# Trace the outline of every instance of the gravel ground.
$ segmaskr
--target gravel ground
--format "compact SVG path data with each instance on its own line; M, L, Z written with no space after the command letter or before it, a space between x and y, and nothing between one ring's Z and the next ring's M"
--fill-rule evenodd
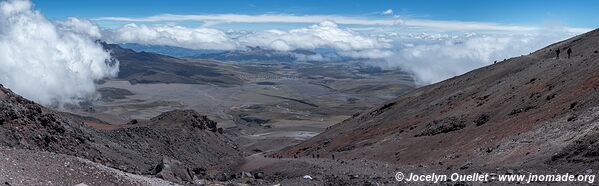
M37 152L28 150L14 149L0 149L0 183L6 185L100 185L104 186L113 185L177 185L158 178L149 177L127 173L111 168L83 159L71 156L46 152Z

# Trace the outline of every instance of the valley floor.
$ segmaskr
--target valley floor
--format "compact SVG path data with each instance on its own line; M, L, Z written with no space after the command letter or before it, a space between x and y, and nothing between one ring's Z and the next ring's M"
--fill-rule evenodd
M342 121L363 110L416 88L409 75L400 71L385 71L377 73L362 73L352 68L360 68L361 63L349 64L342 63L325 68L320 72L305 69L311 65L299 64L286 68L262 64L240 64L237 76L245 78L246 82L240 86L228 86L170 83L134 84L124 80L108 80L99 86L100 99L79 110L73 111L77 114L97 118L112 124L125 124L133 120L148 119L164 112L176 109L193 109L200 113L208 115L210 119L217 121L220 127L226 128L246 151L257 152L273 151L298 143L323 131L328 127ZM244 72L251 70L259 71L258 75Z

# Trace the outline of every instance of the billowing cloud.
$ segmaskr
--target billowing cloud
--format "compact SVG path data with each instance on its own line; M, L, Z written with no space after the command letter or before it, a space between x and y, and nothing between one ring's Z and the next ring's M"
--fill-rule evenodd
M135 43L157 45L165 45L181 47L193 49L204 49L227 50L232 50L237 48L237 44L225 33L217 29L205 28L190 28L179 26L173 26L169 25L161 26L155 26L139 25L132 23L123 26L114 30L107 30L105 34L108 41L119 43Z
M424 84L434 83L466 72L487 65L492 64L495 60L500 61L504 59L529 53L552 43L572 36L572 33L564 31L562 32L543 32L528 34L472 34L472 33L460 35L436 34L411 34L408 36L416 39L405 39L401 43L402 47L395 52L392 56L387 59L386 65L393 67L399 67L412 72L419 83Z
M108 29L104 31L104 38L110 42L121 43L135 43L155 45L164 45L195 49L228 50L244 49L245 46L256 47L256 46L281 51L288 51L298 49L315 49L324 48L338 51L339 55L354 58L382 58L391 55L388 50L391 46L388 42L378 38L365 35L355 31L338 27L338 25L330 21L324 21L324 22L304 28L300 28L288 30L269 30L254 32L236 32L232 31L224 32L220 30L211 28L191 28L179 26L155 26L139 25L132 23L116 29ZM325 59L321 56L300 57L306 60Z
M25 97L45 105L61 105L65 103L75 103L80 100L90 98L95 92L95 81L106 77L115 76L118 71L118 61L112 59L109 53L102 48L99 44L95 43L92 37L100 37L98 29L87 21L72 19L59 23L53 23L48 20L39 12L32 9L32 4L28 1L15 0L0 2L0 83Z
M297 56L298 60L315 60L324 61L332 59L358 58L377 59L386 59L383 65L391 67L399 67L413 72L420 83L433 83L491 63L495 60L499 60L527 53L569 36L573 33L582 33L590 29L565 27L556 32L546 32L553 29L546 29L541 27L481 22L452 21L419 19L406 19L395 16L365 17L326 15L275 15L271 14L257 15L223 14L201 15L181 15L165 14L138 18L116 17L107 17L94 19L104 21L121 21L130 22L199 21L212 24L229 23L316 23L308 27L285 30L276 29L251 32L228 31L224 32L208 28L190 28L174 26L138 26L133 23L113 31L117 40L150 44L162 44L190 48L213 49L243 49L247 46L255 46L282 51L301 49L333 51L333 53L304 56ZM382 14L393 14L393 10L389 9ZM197 37L189 37L190 33L197 33ZM205 38L213 39L210 43ZM207 30L211 31L195 31L193 30Z
M326 21L306 28L291 29L287 31L279 30L269 30L246 35L238 38L240 44L250 46L259 46L283 51L287 51L297 49L310 49L327 48L337 50L340 55L345 56L359 58L381 58L391 54L386 50L392 46L379 38L367 36L349 29L338 28L338 25L330 21Z
M56 21L55 24L56 24L58 29L63 32L67 32L76 33L96 39L100 39L101 37L101 32L99 28L94 24L88 20L84 20L75 18L74 17L70 17L65 21Z
M377 39L366 36L348 29L339 28L336 24L330 21L326 21L306 28L293 29L288 31L276 30L269 30L247 35L239 38L240 43L247 45L265 46L273 49L282 50L290 50L300 48L304 49L327 48L331 48L344 51L356 50L387 48L391 46L388 43L382 42Z

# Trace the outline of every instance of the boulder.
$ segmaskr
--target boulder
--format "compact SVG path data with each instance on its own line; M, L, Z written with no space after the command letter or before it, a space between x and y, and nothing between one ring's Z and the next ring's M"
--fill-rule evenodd
M255 174L253 175L255 179L263 179L264 177L264 173L262 172L255 172L257 173L253 173Z
M156 174L156 176L165 180L177 182L193 182L193 176L191 172L179 161L168 157L163 157L162 162L156 166L155 170Z

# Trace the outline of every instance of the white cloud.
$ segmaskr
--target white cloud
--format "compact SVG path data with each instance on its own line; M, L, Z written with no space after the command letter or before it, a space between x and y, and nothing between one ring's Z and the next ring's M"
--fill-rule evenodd
M416 75L417 80L424 84L436 82L488 64L493 61L528 53L536 49L565 38L574 33L581 33L591 30L584 28L576 28L568 27L560 28L558 32L547 32L554 29L548 29L541 27L503 24L483 22L446 21L421 19L404 19L397 16L377 17L344 16L330 15L275 15L271 14L257 15L223 14L199 15L181 15L166 14L139 18L115 17L106 17L95 19L107 21L143 22L186 21L199 21L213 25L223 23L315 23L310 27L285 30L267 30L252 32L244 32L230 31L225 33L232 41L239 48L246 46L258 46L283 51L288 51L296 49L315 49L326 48L335 50L335 55L354 58L388 59L386 65L396 67L398 66L411 71ZM310 56L310 59L316 59L326 60L332 56ZM384 12L392 15L392 9Z
M393 14L393 10L392 9L388 9L384 11L383 10L382 14L386 15L390 15Z
M354 58L371 59L380 59L389 57L393 55L394 54L393 52L389 50L379 49L369 49L367 50L359 50L341 51L337 52L338 54L342 56Z
M400 42L403 46L390 57L387 60L385 64L391 67L400 67L413 73L417 81L421 84L426 84L433 83L462 74L468 71L487 65L492 64L495 60L500 61L504 59L529 53L552 43L573 36L569 32L552 32L546 31L527 34L489 34L483 35L479 34L447 35L434 33L432 34L421 33L413 40L408 40Z
M94 24L88 20L83 20L72 17L71 17L64 21L56 21L57 28L63 32L69 32L81 34L85 36L91 37L97 39L101 38L101 32L99 28Z
M287 51L297 49L309 49L328 48L336 50L341 56L360 58L380 58L385 57L391 52L387 51L392 45L378 38L367 36L349 29L339 28L336 23L329 21L325 21L318 24L305 28L292 29L287 31L277 30L269 30L245 35L238 38L240 44L248 46L259 46L283 51Z
M206 49L229 50L237 49L237 44L225 33L217 29L205 28L190 28L179 26L173 26L169 25L161 26L155 26L139 25L132 23L113 30L106 30L105 37L106 40L117 43L135 43L157 45L165 45L181 47L193 49Z
M270 48L280 50L306 49L329 48L345 51L371 49L389 48L390 44L377 40L379 39L366 36L352 30L339 28L336 24L330 21L324 21L324 22L305 28L292 29L288 31L276 30L269 30L246 35L239 38L239 42L244 45L269 47Z
M230 50L243 49L247 46L255 47L255 46L282 51L288 51L298 49L311 49L326 48L338 51L340 55L348 57L363 58L382 58L390 55L388 50L391 46L388 42L378 38L365 35L355 31L338 27L336 23L329 21L325 21L318 24L303 28L291 29L286 31L282 30L268 30L256 32L236 32L232 31L224 32L217 29L207 28L191 28L179 26L153 26L139 25L131 23L119 28L105 30L103 34L105 39L111 42L120 43L135 43L157 45L165 45L196 49ZM323 57L313 56L305 59L318 59Z
M319 54L307 55L298 54L294 54L294 58L295 57L297 61L326 61L330 59L331 58L328 58Z
M89 98L95 93L94 81L107 77L114 76L118 71L118 61L111 61L109 53L103 50L101 46L93 41L88 35L98 36L97 28L93 28L88 22L75 19L70 19L62 23L58 23L58 27L44 17L40 12L32 10L32 4L28 1L0 1L0 83L25 97L45 105L61 105L65 103L74 103L79 100Z

